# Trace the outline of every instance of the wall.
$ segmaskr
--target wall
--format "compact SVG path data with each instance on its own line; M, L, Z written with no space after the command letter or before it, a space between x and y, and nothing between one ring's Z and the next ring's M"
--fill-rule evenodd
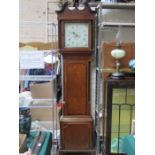
M60 0L51 0L49 1L53 3L48 3L46 2L50 0L20 0L19 3L19 41L24 43L29 42L47 42L54 41L50 38L52 38L52 36L48 36L48 34L51 35L52 33L56 33L56 31L55 27L52 26L54 25L47 25L52 22L56 24L57 24L56 16L55 14L55 10L58 9L58 1ZM50 13L50 14L48 13L49 11Z

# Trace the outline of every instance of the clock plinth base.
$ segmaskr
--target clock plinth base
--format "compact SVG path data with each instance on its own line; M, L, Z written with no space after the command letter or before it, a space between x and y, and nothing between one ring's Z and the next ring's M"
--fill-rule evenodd
M88 116L84 116L82 115L80 116L64 116L60 118L60 148L64 150L86 150L93 149L93 122L92 117Z
M60 149L59 151L59 155L96 155L96 150L94 149L78 150L66 150Z

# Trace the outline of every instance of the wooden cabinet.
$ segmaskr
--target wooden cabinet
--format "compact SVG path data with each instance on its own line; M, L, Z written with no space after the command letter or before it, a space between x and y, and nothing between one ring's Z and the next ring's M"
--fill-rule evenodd
M108 43L104 42L102 46L103 56L102 61L103 59L103 65L105 69L114 69L116 64L115 60L111 55L111 51L116 48L116 43L114 42L110 42ZM121 44L121 48L125 50L126 54L124 58L122 59L120 59L121 67L120 65L121 69L127 70L128 69L129 71L128 63L131 59L135 59L135 44L133 43L128 43L122 42Z
M129 138L128 136L131 136L132 121L134 120L135 116L135 89L135 78L129 77L131 78L127 78L116 80L109 78L106 81L106 111L107 115L106 120L106 130L105 147L104 154L107 155L116 155L114 154L121 155L125 155L129 153L125 152L127 150L122 150L124 145L128 144L128 145L124 147L128 148L128 151L131 147L133 151L133 147L130 141L124 143L123 140ZM112 147L115 146L115 148Z

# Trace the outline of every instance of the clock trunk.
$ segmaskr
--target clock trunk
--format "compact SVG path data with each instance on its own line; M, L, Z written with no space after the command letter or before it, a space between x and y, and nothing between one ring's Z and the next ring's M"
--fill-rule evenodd
M79 60L79 57L74 58L72 57L68 59L69 58L64 57L64 97L65 105L64 103L63 109L64 115L90 115L90 105L89 90L90 92L89 85L89 76L90 64L89 60Z

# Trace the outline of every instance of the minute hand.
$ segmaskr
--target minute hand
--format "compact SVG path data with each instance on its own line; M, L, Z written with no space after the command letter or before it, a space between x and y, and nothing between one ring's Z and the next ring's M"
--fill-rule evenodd
M73 32L72 33L76 38L80 37L77 33Z

